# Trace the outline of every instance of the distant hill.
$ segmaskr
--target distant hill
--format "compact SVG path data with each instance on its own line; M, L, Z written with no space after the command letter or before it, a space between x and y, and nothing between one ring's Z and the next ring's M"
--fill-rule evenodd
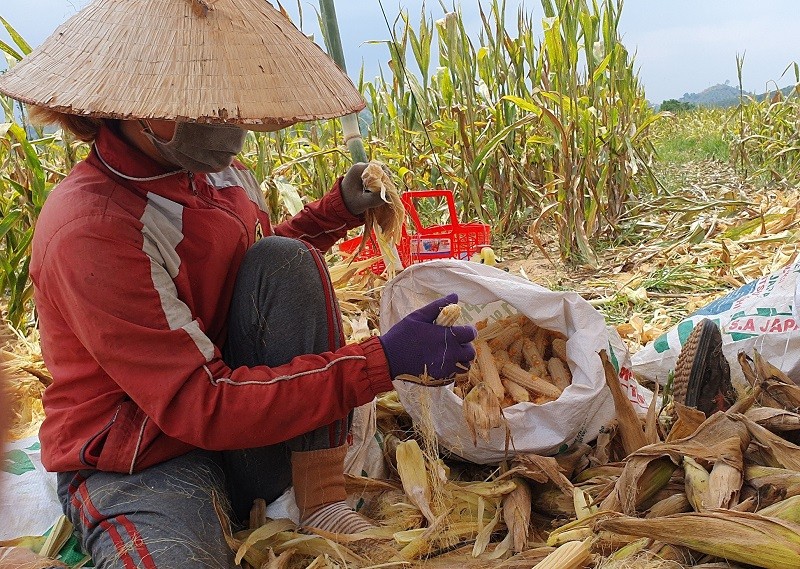
M717 84L706 89L698 93L686 93L678 101L701 107L726 107L733 106L738 104L740 95L739 88L729 84ZM746 97L748 95L754 96L754 93L745 92Z
M740 93L738 87L727 83L714 85L698 93L686 93L677 101L699 107L730 107L739 104ZM745 90L744 97L753 97L757 100L763 100L769 93L756 94ZM794 85L780 89L785 96L790 94L794 89Z

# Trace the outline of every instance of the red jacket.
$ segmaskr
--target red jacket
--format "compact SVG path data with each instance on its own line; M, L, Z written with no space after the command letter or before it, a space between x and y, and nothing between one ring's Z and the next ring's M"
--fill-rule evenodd
M386 358L377 338L324 354L299 356L284 366L229 369L220 358L234 282L243 254L261 234L301 238L325 251L349 229L363 222L345 210L338 181L330 193L286 222L271 228L262 196L252 174L237 164L218 174L171 173L129 145L108 128L103 128L88 158L77 165L48 198L36 227L31 264L44 360L55 380L43 395L46 418L40 430L43 463L49 471L65 471L86 468L132 473L197 448L222 450L274 444L346 416L351 409L392 388ZM307 393L314 391L315 404L308 404Z

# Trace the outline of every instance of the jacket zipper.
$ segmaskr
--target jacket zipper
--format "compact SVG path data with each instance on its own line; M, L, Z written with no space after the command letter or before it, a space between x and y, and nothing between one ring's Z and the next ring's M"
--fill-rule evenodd
M247 242L247 249L252 245L249 231L244 220L231 210L207 198L199 193L195 185L195 174L192 172L187 172L189 178L190 186L193 195L212 207L226 212L239 222L243 229Z

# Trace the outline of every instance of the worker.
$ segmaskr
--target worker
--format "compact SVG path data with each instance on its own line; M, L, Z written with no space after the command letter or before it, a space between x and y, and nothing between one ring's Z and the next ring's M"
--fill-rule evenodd
M365 103L350 81L318 47L264 0L95 0L62 25L40 46L0 78L0 92L29 104L39 121L54 122L91 145L91 151L49 195L36 225L30 268L44 360L54 379L44 396L45 419L40 431L43 464L57 474L59 498L97 568L231 567L234 563L214 507L227 504L234 524L245 524L254 499L274 500L293 485L302 527L349 534L368 530L374 524L347 506L343 472L351 410L392 389L392 379L407 374L449 378L474 358L472 326L439 327L433 323L441 307L457 301L455 294L429 303L377 337L355 344L345 344L337 301L322 255L350 229L363 225L365 211L380 204L380 197L362 188L363 163L352 166L324 197L272 228L259 184L234 157L242 150L248 130L276 130L301 121L335 117L360 110Z

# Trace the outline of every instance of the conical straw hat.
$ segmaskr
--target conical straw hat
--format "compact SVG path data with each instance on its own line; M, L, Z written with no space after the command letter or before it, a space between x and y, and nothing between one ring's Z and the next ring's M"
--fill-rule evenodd
M293 26L287 18L263 0L95 0L58 28L46 41L0 78L0 91L16 99L64 113L120 119L143 118L238 123L252 130L272 130L303 121L336 117L362 110L365 102L344 72L315 44Z

